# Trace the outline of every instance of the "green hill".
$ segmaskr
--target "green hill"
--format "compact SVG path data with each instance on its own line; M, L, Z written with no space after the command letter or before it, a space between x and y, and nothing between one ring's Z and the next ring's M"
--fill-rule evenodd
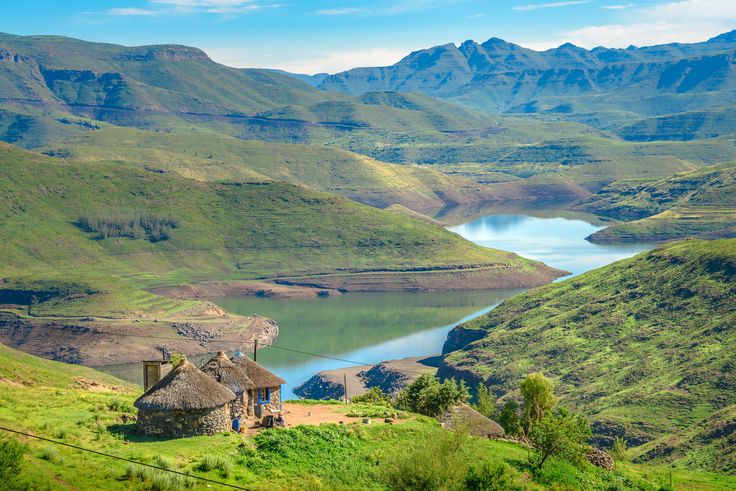
M682 141L729 136L736 134L736 107L732 106L697 111L691 111L645 119L616 128L614 132L626 140L631 141L650 141L661 140Z
M448 338L440 375L460 377L474 384L483 382L504 399L518 397L514 390L526 374L540 370L553 379L563 404L590 416L596 441L607 443L617 436L625 437L639 461L672 461L707 469L736 473L736 454L733 442L736 426L736 373L734 367L736 348L736 276L736 239L708 241L694 240L676 242L559 283L548 285L512 298L484 316L455 329Z
M672 177L642 183L620 182L603 189L575 206L575 208L627 222L613 225L592 235L589 240L596 242L657 241L677 239L702 234L726 236L732 235L736 220L736 164L729 163L706 167L695 171L678 174Z
M519 444L473 437L454 436L432 419L419 416L390 425L378 423L363 425L343 416L348 423L340 426L334 424L302 426L237 435L233 433L177 439L158 439L142 437L133 432L136 410L132 403L141 393L141 389L91 369L40 359L0 345L0 425L46 438L232 485L257 490L328 489L344 490L353 489L384 490L389 488L385 479L386 469L407 455L407 449L434 448L428 453L438 462L423 462L433 471L459 488L469 465L485 463L508 466L506 473L524 489L603 489L612 487L624 491L656 491L669 482L671 470L663 467L621 463L613 473L587 465L579 468L560 461L550 462L542 472L533 474L526 462L527 450ZM161 489L165 490L216 487L212 483L191 482L165 472L22 436L0 432L0 442L10 439L19 441L25 446L20 473L14 481L4 481L5 486L19 485L21 489L65 489L94 490ZM699 490L734 489L736 481L727 476L677 469L671 474L675 486ZM310 409L346 414L354 410L366 410L366 405L310 405Z
M311 275L330 273L349 283L352 277L364 279L378 273L408 279L419 289L424 279L457 277L464 287L503 285L512 282L527 285L539 284L557 276L559 272L513 254L479 247L440 227L362 205L341 197L278 182L243 180L215 183L201 182L125 164L110 165L57 160L4 145L0 147L0 194L2 201L2 263L0 274L6 277L60 277L94 282L93 277L118 278L137 288L215 280L287 278L295 282L318 282Z

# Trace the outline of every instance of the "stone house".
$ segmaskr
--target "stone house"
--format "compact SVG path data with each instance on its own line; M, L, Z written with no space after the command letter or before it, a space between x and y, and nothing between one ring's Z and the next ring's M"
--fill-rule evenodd
M237 396L230 406L231 418L238 416L245 418L252 417L253 399L255 392L255 385L242 369L237 366L228 358L224 352L220 351L217 355L205 363L200 369L205 374L230 390Z
M245 373L249 379L253 382L254 386L248 399L250 401L246 410L248 415L252 415L256 417L260 417L266 412L277 412L281 410L281 385L286 383L285 381L239 351L230 360Z
M134 405L138 408L137 431L144 434L171 437L180 437L198 435L207 435L231 430L231 405L237 396L229 389L214 380L188 361L183 359L176 367L135 401Z

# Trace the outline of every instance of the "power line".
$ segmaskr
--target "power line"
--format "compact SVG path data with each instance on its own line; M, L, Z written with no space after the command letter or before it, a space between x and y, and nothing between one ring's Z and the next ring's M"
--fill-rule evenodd
M206 482L220 485L229 488L250 491L249 488L245 488L240 486L227 483L199 476L187 474L186 473L153 465L118 456L71 444L39 436L9 428L0 426L0 429L8 432L64 446L78 450L87 452L109 458L127 462L186 477Z

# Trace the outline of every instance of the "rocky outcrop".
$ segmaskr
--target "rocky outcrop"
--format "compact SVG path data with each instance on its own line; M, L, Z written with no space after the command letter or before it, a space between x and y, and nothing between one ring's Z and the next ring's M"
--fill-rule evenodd
M606 452L597 448L591 447L591 448L586 456L587 461L593 465L600 467L606 470L610 471L614 470L614 462L612 457Z
M448 336L443 346L442 353L445 354L461 349L469 344L482 338L488 333L486 331L478 329L469 329L461 324L454 327L448 334Z

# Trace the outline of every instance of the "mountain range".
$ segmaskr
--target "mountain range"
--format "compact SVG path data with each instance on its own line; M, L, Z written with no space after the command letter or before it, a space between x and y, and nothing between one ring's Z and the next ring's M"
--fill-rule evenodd
M373 68L356 68L329 76L318 87L326 91L338 91L354 95L372 91L415 92L461 103L477 110L491 112L564 114L606 110L632 112L644 115L656 115L734 102L736 98L736 30L700 43L687 44L677 43L654 46L619 49L599 47L589 50L568 43L554 49L539 52L494 37L481 44L468 40L459 45L447 44L413 52L392 66Z

